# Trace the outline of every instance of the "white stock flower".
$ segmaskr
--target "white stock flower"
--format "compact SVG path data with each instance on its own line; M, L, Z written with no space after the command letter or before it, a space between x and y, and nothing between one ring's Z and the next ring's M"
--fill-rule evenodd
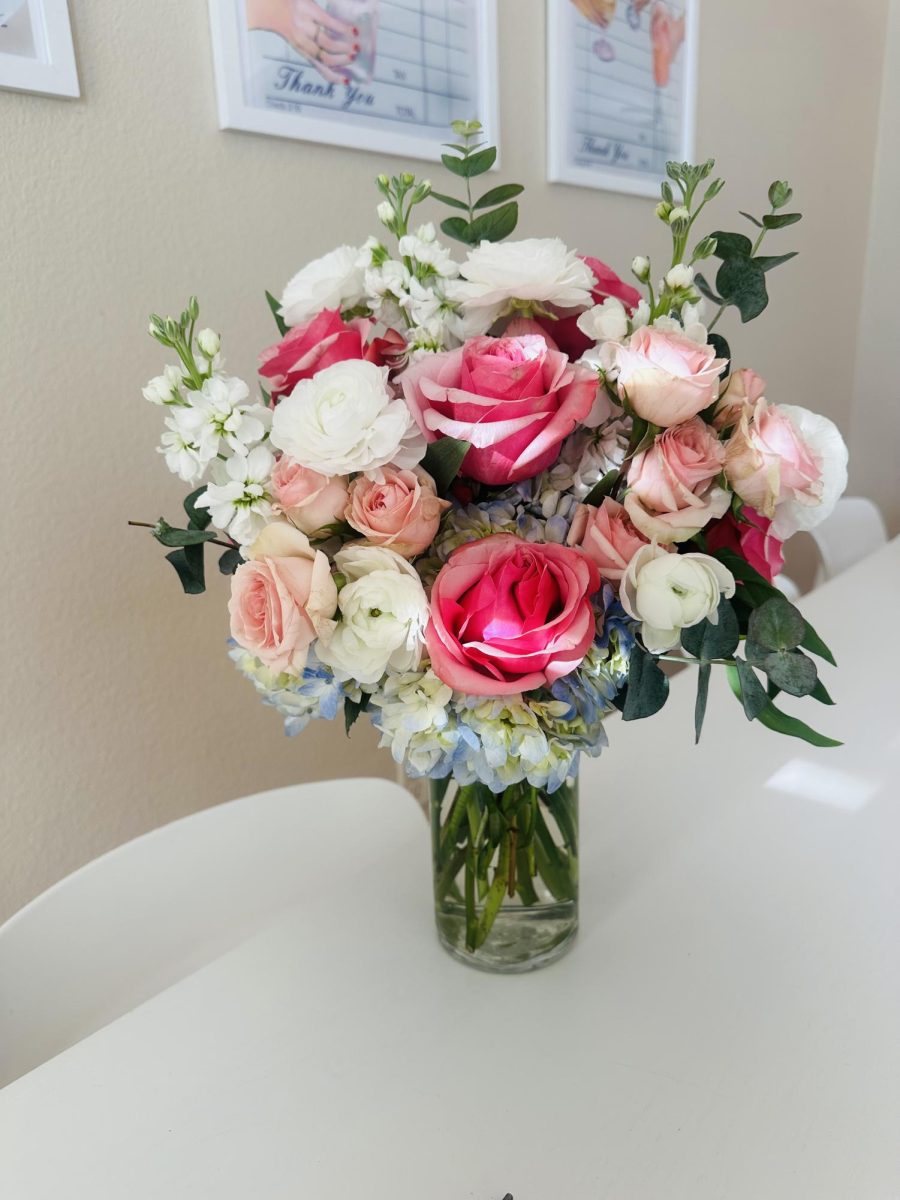
M164 366L163 374L150 379L148 383L142 390L143 397L150 402L159 405L180 405L186 403L182 394L183 376L181 369L173 365Z
M188 484L198 483L210 460L201 454L200 446L190 431L185 431L181 426L177 417L187 410L175 409L175 415L166 418L165 426L158 452L164 455L168 469Z
M385 199L376 206L376 214L379 220L388 227L394 216L394 208L392 204Z
M731 597L735 594L735 581L730 571L715 559L701 553L676 554L653 543L640 548L629 562L620 584L620 599L626 613L642 622L641 635L647 649L652 653L664 653L678 644L682 629L693 626L707 618L715 625L720 596Z
M411 278L408 268L399 261L389 259L377 266L371 266L364 272L364 285L366 293L372 303L373 311L380 312L382 304L387 297L400 301L406 294Z
M709 338L708 331L704 321L706 306L704 299L700 299L697 303L686 302L681 309L680 316L684 334L689 339L701 345L707 345Z
M435 227L430 222L421 226L412 234L406 235L399 240L399 251L401 256L408 257L431 268L437 274L446 278L452 278L459 274L459 265L452 260L450 249L437 241Z
M622 302L613 297L607 297L602 303L593 307L580 315L577 320L578 329L595 342L619 341L627 335L629 327L628 316Z
M632 259L631 269L634 275L642 282L646 282L650 273L650 262L648 258L639 254Z
M821 465L820 492L817 502L811 505L792 498L786 498L777 505L771 531L778 538L784 540L801 530L806 531L813 529L832 513L848 482L848 449L840 432L835 424L823 415L813 412L801 406L779 405L779 411L788 418L802 441Z
M335 555L336 569L348 580L338 595L338 620L334 629L324 634L317 647L318 658L335 672L337 678L354 680L361 684L375 684L389 667L395 671L412 671L419 666L429 614L428 602L416 569L398 554L384 547L347 546Z
M390 462L402 468L414 466L424 456L425 442L405 402L393 397L387 386L387 369L362 360L348 360L337 363L298 383L291 394L280 401L273 416L271 442L300 465L330 476L373 471Z
M209 508L213 523L220 529L227 532L242 546L251 544L275 515L268 488L275 459L267 446L256 446L247 455L235 454L224 463L218 459L214 468L215 478L196 501L197 507Z
M303 324L324 309L342 309L355 306L364 298L364 271L360 261L361 249L344 245L307 264L287 283L282 296L280 313L287 325L292 326Z
M221 344L220 338L218 334L209 327L200 331L197 337L197 342L199 347L203 354L210 360L214 359L219 352Z
M694 278L694 271L692 267L683 263L679 263L672 267L666 274L665 281L669 288L675 290L681 288L683 289L691 286Z
M248 403L249 391L247 384L236 377L215 376L204 381L201 391L189 393L189 407L175 413L180 429L186 434L190 434L200 447L201 455L207 462L226 451L243 454L266 437L271 421L271 411L263 405L255 402Z
M513 300L538 305L553 304L563 308L585 307L591 304L591 293L596 281L591 269L558 238L533 239L496 243L484 242L470 251L466 260L460 267L462 279L449 284L449 297L471 308L495 309L497 316Z

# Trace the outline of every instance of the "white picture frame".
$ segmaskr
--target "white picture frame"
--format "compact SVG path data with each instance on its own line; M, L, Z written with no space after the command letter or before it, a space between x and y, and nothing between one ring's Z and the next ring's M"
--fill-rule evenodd
M80 92L67 0L21 0L17 3L4 3L0 0L0 87L52 96L76 98Z
M331 84L332 94L316 95L314 89L329 91L311 63L275 34L247 31L246 0L208 0L220 127L439 162L443 143L452 140L449 130L450 119L481 119L489 141L499 141L496 0L377 0L379 24L372 79L349 85ZM311 101L275 98L270 92L287 75L287 87L297 92L306 87ZM465 28L454 26L449 37L438 41L444 14L465 16ZM435 35L427 42L423 32L417 39L404 32L414 20L426 32L433 26ZM259 66L261 58L275 59L280 52L276 76L267 75ZM354 103L374 105L374 116L350 107L351 89ZM445 77L455 82L443 95L433 84ZM384 78L389 64L393 73L408 72L406 81ZM391 109L408 108L407 114L391 116ZM384 52L384 44L403 59ZM324 7L334 0L320 0Z
M697 83L699 0L610 0L592 5L595 11L605 8L608 19L605 26L588 20L574 0L547 0L547 120L548 180L648 197L658 196L666 160L692 161L694 153ZM674 52L666 51L677 38L655 42L650 30L654 12L661 8L676 23L683 18L683 38ZM657 80L664 74L668 76L662 87Z

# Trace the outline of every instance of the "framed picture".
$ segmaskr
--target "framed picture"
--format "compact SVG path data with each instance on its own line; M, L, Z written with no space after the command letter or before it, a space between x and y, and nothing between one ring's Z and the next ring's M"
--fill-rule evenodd
M656 197L667 160L689 161L693 158L698 40L698 0L548 0L548 173L550 180Z
M76 97L80 94L72 36L66 0L0 0L0 87L58 96Z
M480 118L491 141L497 138L497 65L496 0L209 0L220 127L439 161L451 120Z

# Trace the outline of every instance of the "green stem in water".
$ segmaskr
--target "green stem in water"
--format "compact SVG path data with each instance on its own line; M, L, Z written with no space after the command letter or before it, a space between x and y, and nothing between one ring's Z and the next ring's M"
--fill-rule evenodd
M477 930L475 948L482 946L486 940L502 905L508 887L512 834L506 834L501 842L498 861L493 880L487 895Z

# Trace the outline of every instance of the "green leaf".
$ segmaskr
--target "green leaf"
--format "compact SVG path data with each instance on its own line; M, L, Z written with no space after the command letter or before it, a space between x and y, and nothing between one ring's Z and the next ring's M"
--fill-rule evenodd
M238 547L234 547L224 551L218 561L218 567L220 572L224 575L233 575L239 567L243 564L244 560Z
M432 198L447 205L464 211L468 211L468 204L465 202L444 194L433 191L429 194Z
M809 694L812 698L825 705L833 706L835 702L828 693L821 680L817 680L816 686Z
M512 183L497 186L483 195L474 203L473 208L477 210L499 204L512 199L524 191L524 185Z
M421 465L433 478L439 495L444 496L457 476L470 446L470 442L450 437L442 437L429 444Z
M205 573L204 568L203 545L197 544L174 550L165 556L167 561L171 563L178 575L183 589L186 594L202 594L205 590Z
M717 273L716 280L716 288L723 297L739 308L742 322L746 323L756 317L766 308L768 301L764 272L752 259L741 257L733 257L723 262Z
M788 715L770 703L761 711L757 719L768 728L783 734L801 739L816 747L823 748L837 747L844 744L819 733L798 719Z
M465 218L457 217L450 217L443 220L441 224L441 229L446 235L467 245L471 244L470 233L470 223Z
M492 167L496 159L497 153L496 147L487 147L487 148L460 159L445 154L441 156L442 164L454 174L464 178L471 178L484 173Z
M713 345L717 358L722 358L726 360L726 364L720 373L720 379L724 379L729 374L731 367L731 352L729 344L723 336L714 332L708 335L708 342ZM717 402L713 402L712 409L714 410Z
M708 618L695 625L681 630L681 646L691 655L706 664L714 659L730 657L737 648L740 638L739 624L733 607L723 596L719 602L717 613L717 623L712 623Z
M807 620L804 635L799 644L804 649L822 658L833 666L838 665L831 651Z
M752 260L765 272L771 270L797 256L797 252L789 252L784 254L772 256L757 256Z
M501 241L512 233L516 226L518 219L518 205L514 200L501 207L480 216L471 223L469 230L469 236L473 245L484 240L494 242Z
M753 721L770 701L766 692L750 664L742 659L735 659L735 665L725 668L733 692L741 701L747 719Z
M195 546L214 539L215 532L196 529L178 529L171 526L164 520L160 518L152 532L155 539L166 547L182 547Z
M757 218L746 212L741 210L739 214L751 222L751 223L759 228L763 228L762 222Z
M786 181L774 181L770 186L768 192L768 198L770 203L773 208L782 208L789 202L793 195L793 190Z
M270 292L266 291L265 296L276 323L280 335L283 336L287 333L288 327L279 312L281 304Z
M202 530L207 528L211 521L211 513L207 507L196 508L196 502L200 495L206 491L206 485L202 485L187 496L183 502L183 508L189 520L189 528Z
M653 715L662 708L668 698L669 684L668 679L660 668L656 659L637 643L633 648L630 659L627 692L623 712L623 720L628 721L645 718Z
M763 224L766 229L778 229L799 222L802 218L802 214L798 213L785 213L781 214L767 214L762 217Z
M815 688L817 681L817 672L814 662L800 651L790 650L774 652L768 655L758 664L767 676L770 682L786 693L798 697L809 695Z
M583 502L588 505L599 506L604 498L610 495L621 474L621 468L612 468L588 493Z
M721 298L710 285L702 274L696 273L694 279L694 284L703 296L715 304L723 304L722 296Z
M348 736L360 714L368 709L370 701L370 696L364 693L360 702L357 702L346 696L344 703L345 731Z
M707 663L702 663L698 671L698 678L697 693L695 705L695 744L699 744L707 705L711 670L711 665Z
M750 257L752 252L752 241L743 234L718 231L711 235L716 241L715 257L725 260L736 256L743 257Z
M805 634L805 621L799 611L783 597L775 596L756 609L750 617L748 628L748 642L752 641L769 650L782 651L795 649L801 642Z

